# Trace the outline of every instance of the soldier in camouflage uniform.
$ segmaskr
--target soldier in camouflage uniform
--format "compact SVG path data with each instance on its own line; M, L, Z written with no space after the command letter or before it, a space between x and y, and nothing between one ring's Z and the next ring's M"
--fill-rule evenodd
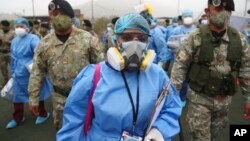
M83 25L83 29L88 32L93 36L97 38L98 38L98 35L94 32L92 24L89 20L86 19L82 21L84 22Z
M41 86L43 78L47 75L49 79L53 86L52 96L53 106L53 112L54 122L57 130L61 128L62 122L62 116L66 99L69 94L74 79L81 70L87 65L91 63L97 63L103 59L103 56L100 56L101 50L97 40L91 34L80 29L74 28L71 20L74 16L73 9L67 1L61 0L52 0L49 6L49 15L52 21L52 24L55 30L56 31L48 35L42 39L36 50L34 58L34 65L31 73L29 85L30 100L29 104L29 108L32 113L36 115L37 113L37 107L39 99L39 90Z
M13 30L11 29L10 28L10 24L7 20L3 20L2 22L1 20L1 28L3 29L0 29L0 65L3 81L2 86L4 86L8 81L9 77L8 69L8 65L10 62L10 54L9 56L10 49L10 45L11 41L14 37L15 34Z
M229 105L232 99L232 96L235 92L235 81L238 77L240 80L240 84L243 94L246 99L244 118L250 118L250 82L249 84L250 76L250 49L243 35L231 27L227 26L228 21L233 10L234 12L234 4L233 0L208 0L208 6L205 10L207 17L209 17L209 24L193 31L184 42L181 48L177 52L171 76L172 81L178 90L180 90L182 85L183 80L187 78L189 86L187 94L187 97L189 101L187 117L188 126L190 130L191 140L200 141L207 141L214 140L223 128L228 125L228 117Z

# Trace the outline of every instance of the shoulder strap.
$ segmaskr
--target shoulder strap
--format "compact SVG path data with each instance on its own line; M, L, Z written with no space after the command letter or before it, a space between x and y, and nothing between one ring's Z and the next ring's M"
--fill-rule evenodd
M211 43L212 38L212 34L210 30L207 25L200 27L201 37L202 44L201 45L199 57L199 62L204 63L210 63L213 59L213 50L214 48L212 42Z
M230 61L239 61L240 63L241 59L241 55L242 49L241 39L238 31L235 29L229 26L228 25L228 29L227 33L228 31L229 41L229 47L227 56L227 60Z
M94 82L94 83L89 99L87 110L87 112L84 124L84 134L86 135L91 125L93 114L93 107L94 109L93 105L92 100L97 84L100 78L100 64L96 64L95 67Z
M240 36L237 30L229 26L228 25L227 32L229 39L227 57L227 61L229 61L231 66L232 70L235 70L240 67L239 66L241 61L241 56L242 48ZM211 31L210 30L207 25L205 26L200 27L201 35L202 42L199 55L199 63L204 64L204 63L208 63L210 64L213 59L214 55L213 57L214 53L213 54L214 47L212 41L213 40Z

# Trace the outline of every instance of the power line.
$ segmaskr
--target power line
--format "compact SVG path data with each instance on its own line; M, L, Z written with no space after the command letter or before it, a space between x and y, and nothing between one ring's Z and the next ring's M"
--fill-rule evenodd
M91 19L93 23L94 20L94 0L91 0Z

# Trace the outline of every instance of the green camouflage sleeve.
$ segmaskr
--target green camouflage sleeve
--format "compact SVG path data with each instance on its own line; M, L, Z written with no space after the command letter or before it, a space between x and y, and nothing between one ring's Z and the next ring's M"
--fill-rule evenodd
M39 103L40 90L42 86L44 78L46 75L46 63L42 60L41 55L42 55L42 51L43 45L42 47L41 42L36 49L35 51L34 58L34 62L30 76L28 89L29 93L29 103L32 105L38 105Z
M250 103L250 47L245 38L244 35L240 34L242 42L243 49L242 54L242 59L241 66L239 74L240 84L243 96L246 98L246 102L249 103Z
M175 86L178 91L180 91L182 86L182 84L186 77L186 75L190 62L191 61L194 48L194 39L193 34L190 34L186 40L183 43L180 48L177 52L176 55L176 59L175 59L171 73L171 80L172 82Z
M98 39L99 38L97 38L93 36L92 35L90 42L90 63L91 63L95 64L100 62L104 60L104 57L100 43Z

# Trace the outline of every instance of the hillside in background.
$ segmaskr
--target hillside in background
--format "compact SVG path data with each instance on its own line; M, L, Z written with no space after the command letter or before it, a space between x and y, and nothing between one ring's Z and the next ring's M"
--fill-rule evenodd
M94 1L94 16L95 18L102 17L119 16L129 12L134 11L134 6L139 4L139 2L135 0L126 0L126 3L121 3L121 1L113 0L97 0L99 1ZM92 15L91 10L91 2L88 2L88 3L77 6L74 7L77 8L81 10L81 14L82 12L86 18L91 18Z

